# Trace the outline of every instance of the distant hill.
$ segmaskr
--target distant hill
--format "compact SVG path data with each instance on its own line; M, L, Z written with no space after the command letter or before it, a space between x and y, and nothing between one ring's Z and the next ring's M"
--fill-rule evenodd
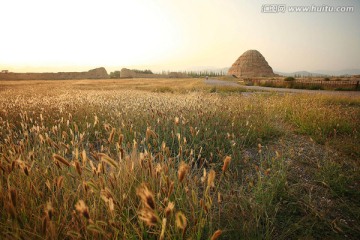
M309 77L324 77L329 75L326 74L318 73L314 73L306 71L300 71L289 73L279 72L275 71L273 72L282 76L289 76L296 77L294 76Z
M274 71L277 74L284 76L293 76L312 77L316 77L335 76L343 76L360 75L360 69L346 69L337 71L332 71L320 70L315 72L301 71L300 71L289 73Z
M320 70L315 72L303 71L298 71L289 73L276 71L273 72L282 76L290 76L294 77L296 74L296 76L307 77L317 77L338 76L343 76L360 75L360 69L345 69L343 70L336 71L332 71ZM192 67L185 70L187 71L202 72L206 72L204 71L219 73L224 72L222 73L227 73L229 69L229 67L219 68L208 66L198 66L196 67Z
M352 75L360 75L360 69L346 69L342 70L334 71L328 71L324 70L324 71L321 70L317 71L331 76L335 76Z

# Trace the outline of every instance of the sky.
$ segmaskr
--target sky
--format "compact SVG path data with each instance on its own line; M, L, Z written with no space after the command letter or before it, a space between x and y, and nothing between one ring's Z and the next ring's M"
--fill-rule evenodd
M241 54L250 49L255 49L260 51L274 70L285 72L301 71L336 70L360 68L360 0L302 0L162 0L6 0L0 0L0 70L5 69L16 72L75 71L83 71L102 66L109 71L119 70L124 67L130 68L149 69L155 71L168 70L175 71L207 67L222 68L229 67ZM288 8L292 6L354 6L353 12L290 12ZM269 5L286 4L285 12L267 13Z

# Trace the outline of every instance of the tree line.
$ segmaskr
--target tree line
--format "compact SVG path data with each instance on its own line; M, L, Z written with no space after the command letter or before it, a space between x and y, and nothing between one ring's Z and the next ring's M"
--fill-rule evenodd
M195 78L206 77L206 76L211 77L217 77L226 75L226 72L224 71L180 71L179 73L185 74L191 77ZM148 69L144 70L132 69L130 70L136 72L134 73L148 74L152 74L154 73L150 70ZM113 71L115 72L110 72L110 78L120 78L120 71ZM168 75L172 72L170 71L163 71L159 74L166 75Z

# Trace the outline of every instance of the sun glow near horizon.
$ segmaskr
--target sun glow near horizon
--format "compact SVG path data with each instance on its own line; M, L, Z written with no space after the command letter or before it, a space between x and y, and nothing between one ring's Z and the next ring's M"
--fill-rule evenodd
M141 0L123 1L108 0L72 1L68 0L58 1L35 0L31 1L14 0L0 3L1 10L0 22L2 22L0 44L0 68L7 68L19 71L35 70L41 71L52 70L84 70L88 67L103 66L110 70L131 66L142 66L158 70L180 70L195 66L228 67L247 49L258 49L265 57L274 69L293 70L328 68L354 68L360 65L360 48L357 44L360 40L360 32L356 27L355 20L359 19L359 8L355 8L356 14L295 14L271 15L261 13L262 1L255 2L244 0L235 0L219 1L215 0L179 1L156 0L152 1ZM312 1L294 1L294 3L308 4ZM328 19L337 20L336 24L329 25ZM358 2L347 0L345 2L358 6ZM309 52L315 54L309 60ZM296 62L292 61L296 55Z
M190 5L186 2L177 2L176 4L160 0L156 4L143 0L135 1L106 1L102 2L90 1L65 1L55 4L44 1L25 2L21 1L14 1L5 5L8 10L1 18L6 19L8 24L4 26L2 30L7 33L7 38L1 39L0 64L25 69L56 69L62 66L68 68L79 69L83 66L154 66L158 68L169 69L201 64L204 58L210 58L209 49L220 49L218 44L213 45L213 41L222 26L217 21L207 26L206 22L215 15L215 5L209 5L204 1ZM194 15L192 9L201 7L203 10ZM20 2L23 7L18 9Z
M7 18L8 24L1 30L7 33L8 37L1 40L2 46L7 46L1 48L2 64L5 56L8 64L21 65L28 64L48 66L63 65L85 65L102 64L106 65L117 64L143 64L150 61L158 61L166 58L171 49L178 47L179 43L176 39L176 35L171 32L172 23L165 20L170 18L164 13L142 0L140 5L132 1L116 4L112 2L107 5L88 1L86 5L82 2L74 1L56 4L55 6L47 1L36 1L35 5L40 8L32 8L33 2L22 2L25 6L17 11L15 17L10 10L0 18ZM15 1L7 6L11 10L18 7ZM34 11L28 11L29 7Z

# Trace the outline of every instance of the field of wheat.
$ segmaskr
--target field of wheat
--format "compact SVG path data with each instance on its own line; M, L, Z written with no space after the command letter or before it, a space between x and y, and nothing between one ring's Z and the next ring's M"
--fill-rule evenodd
M231 87L214 89L195 79L175 80L105 80L0 82L0 239L277 239L360 238L360 144L360 98L334 97L315 95L254 93Z

